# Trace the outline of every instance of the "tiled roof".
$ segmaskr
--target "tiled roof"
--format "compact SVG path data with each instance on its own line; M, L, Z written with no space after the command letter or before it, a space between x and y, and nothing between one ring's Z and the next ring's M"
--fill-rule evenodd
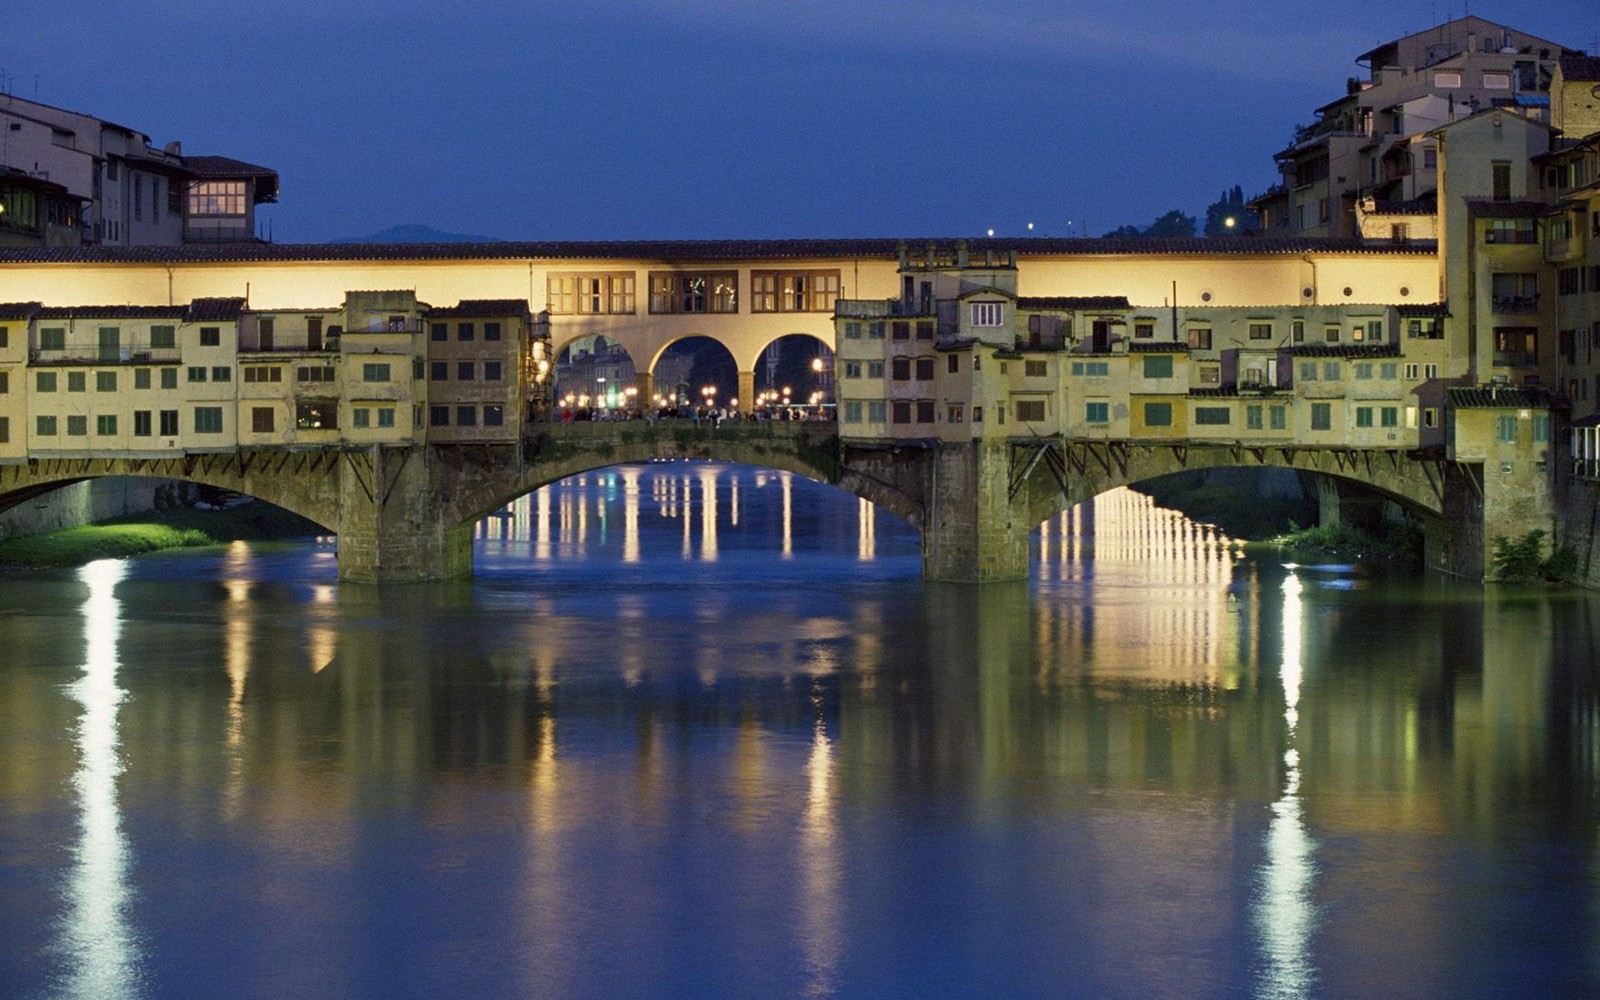
M24 303L0 303L0 320L29 320L40 310L40 302L26 302Z
M1232 398L1240 396L1236 386L1226 386L1224 387L1191 387L1188 392L1189 397L1202 398Z
M1476 387L1451 387L1447 389L1448 400L1454 408L1534 408L1547 407L1556 401L1553 393L1544 387L1536 386L1517 387L1508 385L1492 385Z
M184 319L188 307L182 306L87 305L56 307L45 306L38 309L37 318L42 320L115 319Z
M1600 81L1600 57L1571 54L1560 56L1559 64L1565 81Z
M277 172L268 168L223 156L183 156L182 163L198 177L278 177Z
M1287 348L1289 354L1299 357L1377 358L1388 357L1400 357L1401 351L1398 344L1306 344Z
M476 318L487 317L524 316L530 313L530 307L527 299L510 299L506 300L461 300L455 307L430 308L428 316L440 318Z
M1050 310L1061 311L1084 310L1092 311L1101 310L1130 310L1132 306L1126 296L1055 296L1051 297L1018 297L1017 308L1024 310Z
M1473 217L1488 218L1540 218L1550 213L1551 206L1543 202L1520 200L1499 201L1484 199L1467 199L1468 211Z
M1446 303L1418 303L1401 305L1395 307L1397 315L1402 318L1413 317L1446 317L1450 315Z
M1129 353L1187 353L1191 347L1185 342L1175 341L1144 340L1126 341Z
M219 322L233 321L237 320L246 307L246 300L242 298L197 298L192 301L187 310L187 317L190 322L212 321Z
M513 242L390 244L271 244L250 242L159 247L0 248L0 263L234 263L253 262L416 260L592 260L633 259L667 262L804 259L853 257L896 259L901 246L922 246L928 240L860 239ZM1243 236L1228 238L1048 238L967 240L970 255L1016 251L1021 256L1301 256L1308 253L1418 256L1435 254L1434 242L1316 238L1276 238ZM933 242L953 248L955 239Z

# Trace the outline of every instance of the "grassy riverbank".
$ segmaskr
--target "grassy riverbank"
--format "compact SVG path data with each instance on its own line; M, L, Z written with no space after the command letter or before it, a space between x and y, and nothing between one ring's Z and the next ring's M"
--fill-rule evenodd
M1405 561L1421 561L1423 542L1422 532L1411 524L1387 524L1376 534L1346 523L1301 529L1297 528L1262 541L1251 541L1246 544L1246 551L1264 552L1305 551L1362 559L1381 559Z
M202 546L238 540L259 540L304 537L324 533L317 525L280 508L257 501L225 509L206 510L183 507L132 515L97 524L80 526L34 535L0 541L0 565L39 567L71 567L106 558L121 558L170 549Z

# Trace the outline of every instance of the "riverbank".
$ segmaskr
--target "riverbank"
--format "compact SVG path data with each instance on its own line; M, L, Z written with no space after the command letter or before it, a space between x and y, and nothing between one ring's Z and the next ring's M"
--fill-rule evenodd
M128 557L166 550L220 544L237 540L265 540L310 537L324 532L314 523L267 503L250 502L218 509L180 507L116 518L97 524L83 525L0 542L0 565L38 568L78 566L99 559Z

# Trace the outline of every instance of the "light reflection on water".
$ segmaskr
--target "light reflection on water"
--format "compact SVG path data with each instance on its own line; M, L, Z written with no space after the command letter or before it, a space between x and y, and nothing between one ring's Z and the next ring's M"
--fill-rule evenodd
M477 580L422 588L340 586L324 550L260 547L132 562L117 590L113 669L112 758L124 764L119 825L120 933L135 990L146 965L191 995L270 996L1046 996L1582 995L1596 985L1596 704L1593 597L1509 597L1357 567L1292 567L1240 556L1234 544L1131 495L1113 494L1043 525L1031 581L983 588L921 584L915 533L876 509L783 473L680 464L618 467L538 492L479 528ZM52 706L71 671L47 586L0 591L0 613L20 663L0 675L0 983L34 981L21 858L48 851L57 795Z

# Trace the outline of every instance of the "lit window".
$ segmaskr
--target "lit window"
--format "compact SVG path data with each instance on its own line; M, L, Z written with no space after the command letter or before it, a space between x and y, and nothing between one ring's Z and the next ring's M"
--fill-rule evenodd
M971 322L974 327L998 327L1003 324L1004 312L1004 303L998 302L976 302L971 304Z

